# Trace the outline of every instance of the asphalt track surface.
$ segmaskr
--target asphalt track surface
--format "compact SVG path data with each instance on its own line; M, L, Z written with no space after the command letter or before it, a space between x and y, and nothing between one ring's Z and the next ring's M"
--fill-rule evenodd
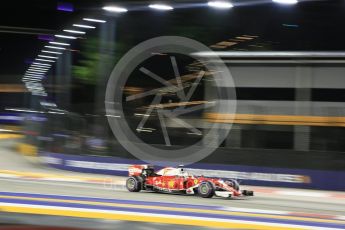
M237 199L214 198L208 199L187 195L178 195L160 194L148 192L130 193L120 187L115 187L99 184L57 181L40 181L27 179L9 178L0 178L0 217L0 223L8 223L71 226L95 229L190 229L211 228L216 225L208 223L188 226L183 224L188 222L194 218L220 218L224 222L218 226L219 228L282 229L287 226L297 227L301 225L303 229L323 229L332 228L345 229L345 198L334 198L320 199L320 197L294 196L285 196L259 193L252 197ZM81 175L44 167L38 163L25 159L12 150L12 142L0 142L0 152L2 159L0 163L0 169L15 170L23 170L54 173L64 175L68 174ZM138 217L142 213L148 212L149 217L136 220L134 217L121 217L113 216L108 218L98 217L96 213L92 216L82 214L65 216L62 209L71 210L79 208L92 209L95 213L100 209L109 210L108 203L113 203L112 212L134 212ZM25 210L38 205L43 205L62 210L61 212L52 212L48 215L41 215L50 210L32 211ZM154 215L179 215L184 221L156 221ZM225 225L224 218L231 218L233 225ZM256 225L259 221L264 221L267 225ZM93 205L100 205L96 212ZM86 203L85 199L92 199L86 201L92 203ZM241 223L252 224L247 226ZM105 176L96 175L101 178ZM335 215L339 219L334 219Z
M0 179L0 192L17 192L34 193L56 195L91 197L134 200L140 201L163 202L189 204L193 204L223 206L231 208L249 208L269 210L315 213L329 215L345 215L345 201L337 199L332 200L328 199L322 200L318 198L287 197L283 197L276 195L272 196L264 195L257 195L253 197L228 199L215 197L211 199L204 199L196 196L186 195L180 195L162 194L149 192L131 193L123 189L113 189L101 184L89 184L64 182L36 181L12 179Z

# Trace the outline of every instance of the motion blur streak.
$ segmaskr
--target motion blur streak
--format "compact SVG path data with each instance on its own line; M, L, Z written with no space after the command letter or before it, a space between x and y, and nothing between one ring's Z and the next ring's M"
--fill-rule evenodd
M233 122L239 124L258 124L281 125L286 125L319 126L345 127L345 117L327 116L312 116L290 115L270 115L248 114L225 114L207 113L205 116L209 121L219 123L226 123Z
M54 32L54 30L51 30L39 28L23 27L4 26L3 26L0 26L0 33L19 34L26 34L30 35L30 34L34 35L49 34L53 34Z

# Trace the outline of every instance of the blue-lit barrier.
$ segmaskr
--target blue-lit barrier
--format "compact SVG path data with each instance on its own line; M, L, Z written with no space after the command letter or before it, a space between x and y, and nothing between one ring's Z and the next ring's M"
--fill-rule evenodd
M5 113L1 113L0 116L0 124L20 124L24 119L24 117L19 114Z
M241 184L250 185L269 186L316 189L345 191L345 171L329 171L317 170L295 169L274 168L266 167L235 165L209 164L197 163L195 164L186 166L187 171L193 173L191 174L225 178L234 178L239 180ZM101 174L127 176L127 170L129 165L134 164L144 164L144 162L137 160L114 157L91 156L62 154L58 153L41 152L39 155L41 161L55 168L66 170L90 173L96 173Z
M34 114L27 115L29 114L21 113L0 113L0 124L5 124L18 125L22 124L23 121L30 121L39 122L44 121L47 119L43 116L39 116Z

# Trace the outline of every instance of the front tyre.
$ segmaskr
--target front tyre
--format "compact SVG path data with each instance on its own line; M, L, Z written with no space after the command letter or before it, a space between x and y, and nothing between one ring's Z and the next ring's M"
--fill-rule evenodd
M203 182L199 185L198 190L198 195L204 198L210 198L215 194L215 190L214 186L211 182L207 181L205 182Z
M140 180L136 177L129 177L126 182L126 187L128 191L133 192L139 192L141 190L142 186L142 184Z
M238 181L233 179L229 179L224 182L229 186L233 188L237 191L241 190L240 189L240 187Z
M242 190L242 195L247 196L254 196L254 191L248 190Z

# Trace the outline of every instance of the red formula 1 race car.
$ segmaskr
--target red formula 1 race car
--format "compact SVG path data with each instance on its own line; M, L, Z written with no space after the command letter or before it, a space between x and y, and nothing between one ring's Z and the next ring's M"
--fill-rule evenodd
M152 166L148 165L133 165L129 167L129 177L126 182L127 189L131 192L137 192L144 190L166 193L181 194L195 194L205 198L209 198L213 196L225 197L254 196L253 191L245 190L240 190L238 182L236 180L230 179L223 180L218 178L210 178L202 176L197 177L189 174L188 172L181 167L175 168L167 167L156 172Z

